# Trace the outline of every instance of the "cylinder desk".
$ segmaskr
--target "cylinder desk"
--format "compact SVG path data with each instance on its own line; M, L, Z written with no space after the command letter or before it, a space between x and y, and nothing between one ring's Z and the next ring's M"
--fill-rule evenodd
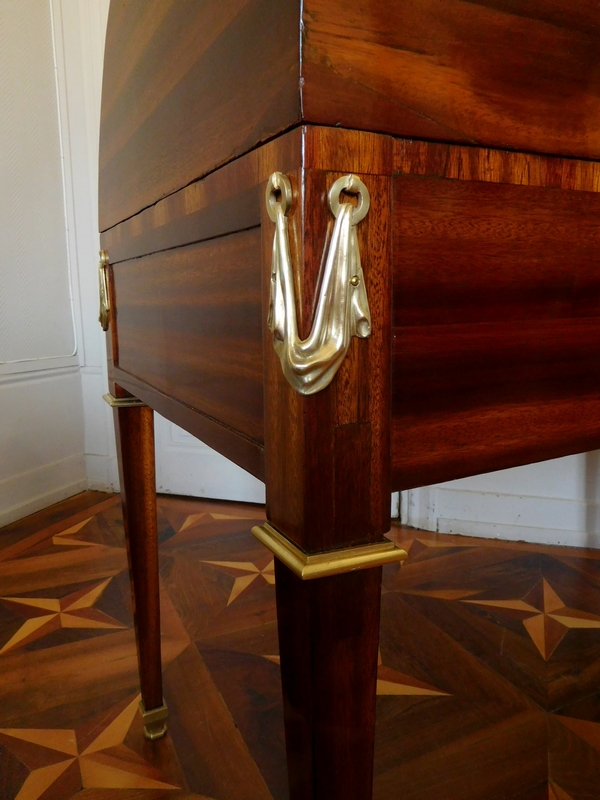
M105 53L100 146L101 321L109 339L109 399L115 410L123 503L134 597L144 719L148 738L160 737L166 728L161 678L152 410L159 412L266 483L268 523L253 531L275 554L277 608L291 800L367 800L371 797L381 566L404 556L389 540L390 492L579 452L600 447L600 8L597 3L560 0L302 0L112 0Z

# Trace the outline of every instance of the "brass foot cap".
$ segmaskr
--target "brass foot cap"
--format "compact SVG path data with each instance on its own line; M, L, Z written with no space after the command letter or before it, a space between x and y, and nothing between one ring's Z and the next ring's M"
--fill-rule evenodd
M166 734L167 730L166 719L168 715L168 709L164 700L162 706L146 710L142 699L139 704L144 724L144 734L146 739L153 741L161 738Z

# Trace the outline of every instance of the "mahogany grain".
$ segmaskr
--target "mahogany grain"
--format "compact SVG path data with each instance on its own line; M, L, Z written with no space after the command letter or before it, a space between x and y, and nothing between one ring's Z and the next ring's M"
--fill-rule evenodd
M266 468L270 519L303 548L315 551L359 541L375 541L389 529L389 505L387 498L389 467L388 439L389 435L390 285L389 263L391 240L389 205L391 185L388 174L392 165L392 143L390 138L340 130L308 127L302 130L302 172L290 174L296 200L289 216L292 249L297 266L299 296L297 301L300 335L307 336L312 323L317 282L324 249L334 221L325 199L328 189L340 175L358 171L361 162L369 172L361 175L371 195L371 211L357 228L373 319L378 319L368 340L354 339L334 383L324 391L306 398L294 392L282 375L266 324L273 227L263 208L263 318L265 365ZM362 467L353 473L361 486L361 493L350 491L344 482L355 455L352 436L355 425L363 428L362 441L368 441ZM367 496L367 511L362 507Z
M298 66L299 0L227 0L217 3L199 3L182 0L149 3L129 2L111 3L107 30L100 141L100 230L105 230L255 146L299 119Z
M173 422L259 479L264 481L264 446L252 439L228 427L218 420L212 418L185 404L170 394L163 393L148 383L115 367L114 378L127 393L141 399L163 416Z
M392 460L394 489L408 488L579 452L600 444L597 410L600 399L600 382L595 365L600 339L600 286L596 267L600 233L600 199L595 168L565 169L566 161L442 145L405 142L396 144L396 167L405 171L394 178L394 263Z
M260 229L253 229L245 232L120 263L113 267L119 347L118 368L148 384L164 394L175 395L179 401L259 443L263 440L262 360L260 242Z
M476 148L397 140L372 133L306 126L280 137L167 198L102 235L116 254L111 267L112 330L118 384L266 481L268 519L307 552L378 540L389 529L389 489L416 486L585 450L600 443L600 389L593 365L600 341L600 294L593 257L598 243L598 168L585 162ZM298 396L283 378L266 324L273 226L264 209L263 192L268 175L280 165L291 179L295 199L289 216L292 251L298 274L298 316L301 336L309 335L323 250L333 222L325 201L328 188L340 174L358 173L371 193L371 211L357 228L374 326L370 340L354 340L333 384L315 397ZM369 726L357 733L354 714L369 719L373 684L364 674L354 687L336 685L331 672L311 672L317 653L327 654L343 620L308 615L305 629L279 624L291 784L295 800L314 800L330 780L313 746L324 730L338 727L342 707L348 709L347 732L324 744L330 763L353 763L344 773L343 792L359 786L357 798L366 799L372 766ZM320 588L298 582L279 564L278 613L282 621L323 604ZM376 571L357 573L351 590L341 581L337 605L357 620L374 609ZM376 637L358 636L339 657L338 668L353 675L375 663Z
M114 408L114 415L118 452L122 506L131 588L142 699L148 711L163 705L161 659L160 613L158 563L158 545L153 410L145 405L129 408Z
M417 0L411 3L355 4L350 10L343 0L232 0L202 5L181 0L137 2L113 3L109 14L102 108L100 177L100 229L104 231L286 130L302 122L381 133L587 158L600 157L600 86L598 82L600 13L594 3L560 4L552 0L476 2Z
M394 172L460 180L510 184L518 186L541 186L549 188L595 192L600 191L600 162L515 152L504 150L437 143L407 139L394 139Z
M263 201L261 186L275 170L286 172L297 169L303 141L308 138L306 130L299 128L231 162L202 180L195 181L151 206L140 213L101 234L102 247L109 252L112 263L240 231L260 224L260 207Z
M390 178L366 174L362 177L371 195L371 211L357 228L372 318L376 320L370 339L354 339L334 382L323 391L305 398L294 391L284 378L266 324L273 224L263 220L264 284L265 421L265 458L268 516L274 525L307 551L327 550L333 547L380 540L389 527L389 445L391 276L388 267L391 243L390 212ZM311 329L315 295L324 246L334 219L326 205L326 192L340 173L307 169L302 182L292 181L298 196L297 205L289 217L302 294L297 300L300 335L305 338ZM361 429L363 459L359 467L356 463L355 436L344 428ZM359 483L360 493L350 489Z
M310 581L302 581L280 562L276 561L276 584L279 638L289 780L291 800L325 800L330 797L351 800L367 800L372 796L373 748L379 631L381 568L372 569Z
M302 55L302 98L304 119L309 122L390 133L398 136L475 143L528 151L596 158L600 157L600 85L597 78L600 59L600 11L595 3L559 3L554 0L481 0L466 3L459 0L348 4L342 0L306 0L304 7L304 31Z
M588 316L600 313L600 281L595 268L600 237L600 194L483 182L403 175L394 178L394 324L400 326L457 324L552 319L583 315Z

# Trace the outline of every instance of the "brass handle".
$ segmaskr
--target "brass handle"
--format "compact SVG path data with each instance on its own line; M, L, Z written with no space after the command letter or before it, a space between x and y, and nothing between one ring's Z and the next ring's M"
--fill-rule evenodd
M109 256L106 250L100 250L99 275L99 293L100 303L99 320L103 331L107 331L109 326L109 317L110 307L108 283L108 276L107 271L109 263Z
M284 375L294 390L303 395L309 395L320 391L329 385L343 360L349 347L351 337L366 338L371 335L371 318L361 263L356 226L368 213L370 202L368 189L356 175L347 175L335 181L328 194L329 208L335 219L330 241L326 246L317 297L313 326L307 339L301 340L298 332L294 273L289 242L288 215L292 206L292 189L288 176L276 171L271 176L266 187L266 205L270 219L275 222L271 275L271 287L268 326L273 335L273 346L280 360ZM340 202L341 195L344 191L358 196L358 206Z

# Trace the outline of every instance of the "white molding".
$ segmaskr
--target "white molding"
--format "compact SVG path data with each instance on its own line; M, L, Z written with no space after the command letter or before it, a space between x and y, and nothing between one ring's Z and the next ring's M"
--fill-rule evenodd
M2 439L2 455L0 463L0 517L1 525L14 520L87 488L84 453L84 432L80 377L77 366L65 369L16 375L11 383L4 382L0 388L0 435Z
M8 524L85 490L87 486L84 469L84 458L82 454L68 457L11 477L0 482L0 517L0 527ZM55 487L48 491L47 486Z
M42 357L41 358L16 361L0 362L0 381L9 376L38 372L44 372L52 370L59 370L70 366L78 367L79 360L77 355Z
M445 533L545 544L600 548L600 499L589 484L593 483L585 473L585 467L594 461L596 453L526 467L530 481L522 480L522 489L535 488L536 494L516 493L515 484L520 476L516 470L476 477L469 486L466 479L452 483L429 486L402 492L402 521L411 527ZM564 470L564 496L558 496L557 486L552 484L552 471L555 476ZM486 491L483 486L498 485L499 491ZM545 487L548 491L544 497L539 494ZM500 491L509 487L509 491Z
M437 532L483 538L517 541L539 544L545 544L584 548L600 549L600 534L596 532L588 532L581 530L571 530L529 526L507 525L462 519L458 520L443 517L439 517L437 523ZM563 502L571 504L572 500Z
M118 490L118 478L112 414L101 398L108 388L105 337L97 321L98 311L97 269L99 243L98 224L98 155L104 38L108 13L109 0L50 0L55 22L55 46L57 69L59 109L63 139L66 215L75 305L75 316L80 345L79 357L85 426L85 460L89 488L106 491Z
M65 225L67 244L69 283L71 291L71 301L74 329L78 345L78 354L82 363L85 357L85 349L80 302L80 286L79 273L80 267L77 243L77 209L74 188L74 160L70 112L67 49L63 20L63 0L48 0L51 11L55 67L58 116L59 122L62 168ZM71 15L79 13L77 9L71 8ZM78 112L77 104L73 103L76 115ZM68 20L68 11L64 18Z
M42 369L34 369L27 371L19 371L12 373L2 374L0 371L0 387L5 388L16 384L49 380L65 376L79 373L79 367L77 363Z
M100 375L104 377L106 374L106 370L104 366L96 365L91 365L85 366L85 365L80 367L80 371L82 375Z

